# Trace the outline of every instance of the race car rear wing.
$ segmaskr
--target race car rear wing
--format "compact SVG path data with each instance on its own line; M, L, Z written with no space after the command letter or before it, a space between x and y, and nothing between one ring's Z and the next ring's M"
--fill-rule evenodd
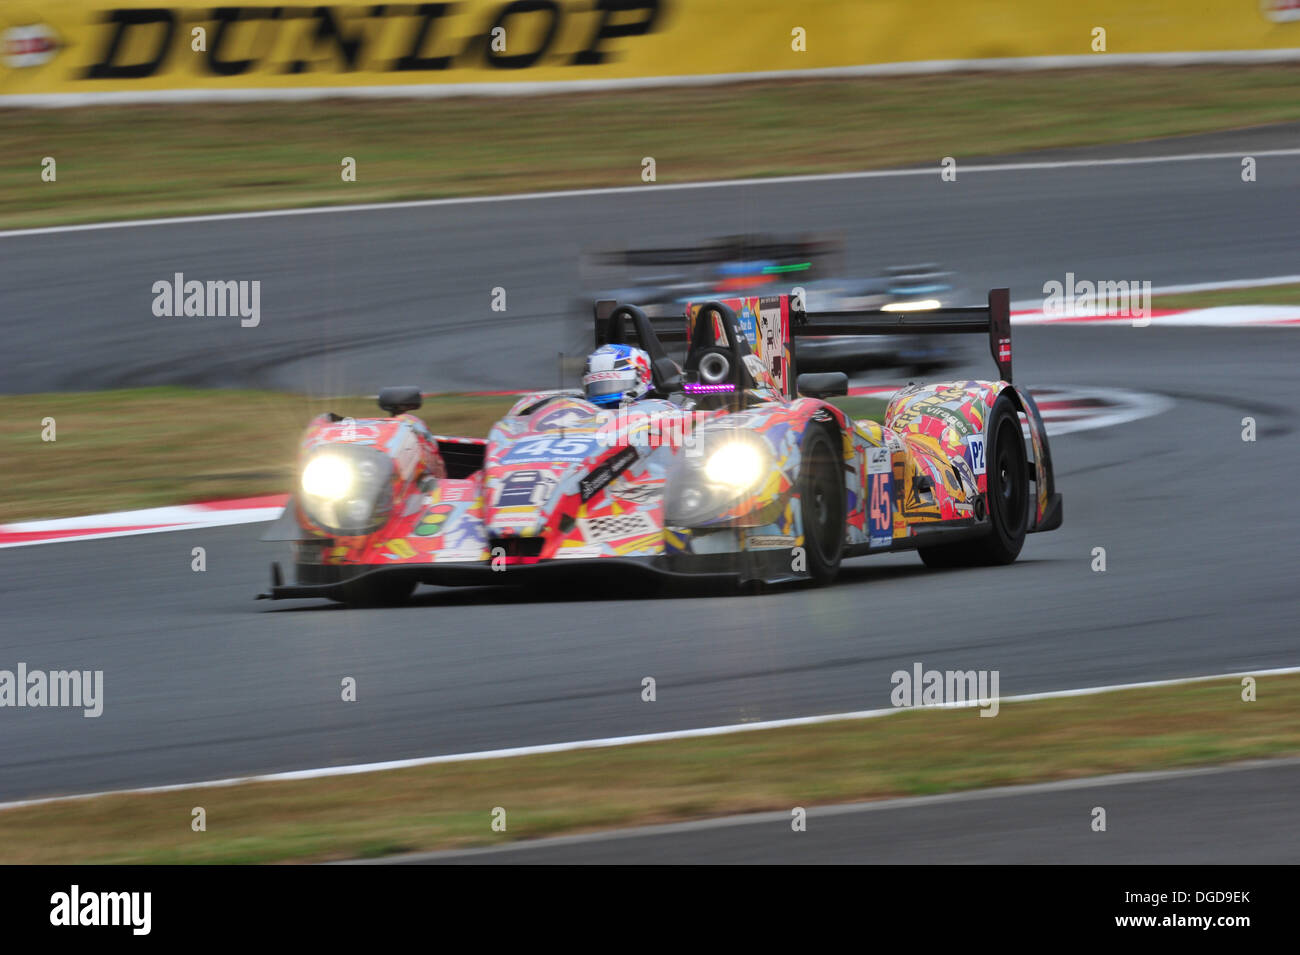
M707 265L735 261L772 260L782 263L796 263L806 266L801 272L811 269L815 263L802 261L839 253L841 244L837 238L800 236L795 238L767 236L732 236L690 246L629 249L587 253L588 257L595 264L631 267Z
M614 300L606 299L595 302L593 310L594 318L595 346L599 347L605 344L626 341L621 335L621 331L616 332L612 329L622 329L621 325L611 325L610 317L616 309L623 307L628 303L620 303ZM652 324L649 332L645 332L640 324L628 312L627 316L639 338L644 334L652 334L658 343L680 343L688 341L688 335L684 320L678 327L668 327ZM638 307L637 311L644 314L643 310ZM679 320L685 316L679 315Z
M948 306L907 310L902 308L914 303L904 303L880 309L835 311L818 313L802 311L796 297L789 298L790 336L793 341L799 337L931 333L988 333L991 354L1004 381L1012 382L1012 357L1009 288L997 288L989 290L987 306Z

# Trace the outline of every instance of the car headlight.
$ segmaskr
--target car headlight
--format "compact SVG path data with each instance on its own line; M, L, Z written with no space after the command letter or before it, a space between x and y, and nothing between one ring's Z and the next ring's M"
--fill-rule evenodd
M722 485L736 492L748 490L758 484L764 476L767 468L767 457L752 440L731 440L709 453L704 466L704 474L709 482Z
M332 501L337 500L345 496L354 484L354 471L351 465L339 455L321 454L310 460L304 469L301 478L301 487L304 494Z
M357 445L328 445L314 451L303 464L299 480L301 505L308 518L321 529L340 536L355 536L370 533L382 524L391 507L393 487L393 467L391 459L376 449Z
M756 492L769 477L774 466L774 455L767 441L757 434L730 429L702 433L702 453L695 457L686 457L670 476L666 493L666 522L675 526L696 526L712 521L747 495Z

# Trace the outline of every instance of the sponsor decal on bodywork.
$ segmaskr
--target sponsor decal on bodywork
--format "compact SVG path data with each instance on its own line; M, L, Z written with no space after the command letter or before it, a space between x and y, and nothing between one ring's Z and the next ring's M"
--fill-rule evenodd
M587 502L602 490L639 458L636 447L626 446L588 473L580 482L580 497L583 502Z
M985 445L985 436L981 433L973 433L967 436L967 462L974 475L982 475L986 474Z
M539 469L526 469L512 472L506 475L498 488L495 506L499 508L522 507L536 507L544 502L558 481L551 471Z
M660 529L650 514L642 511L625 514L580 519L577 523L586 539L590 541L601 542L613 541L653 533L658 533Z

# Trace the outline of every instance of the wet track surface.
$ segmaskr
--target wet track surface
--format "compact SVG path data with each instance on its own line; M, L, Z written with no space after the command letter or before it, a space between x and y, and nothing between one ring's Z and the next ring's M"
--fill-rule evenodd
M625 599L610 593L421 590L409 608L353 611L319 601L253 602L276 548L257 542L258 525L0 550L0 667L104 669L104 716L54 710L6 710L0 742L0 800L887 706L891 672L917 661L938 669L999 669L1004 694L1296 664L1300 648L1291 498L1299 462L1294 425L1299 338L1294 330L1024 328L1016 330L1016 381L1030 386L1117 386L1175 397L1170 411L1116 428L1061 436L1053 445L1066 522L1059 532L1029 538L1019 563L1008 568L929 572L913 554L849 562L837 586L764 595ZM513 386L555 339L574 285L573 256L584 243L668 241L759 229L839 229L862 256L941 259L976 285L998 282L1031 292L1063 274L1174 283L1294 272L1300 219L1279 213L1300 186L1300 161L1261 162L1259 183L1243 185L1234 161L1056 171L958 182L868 180L522 204L505 203L4 239L4 390L24 391L182 380L360 392L406 378L431 388ZM161 326L149 314L149 283L179 270L199 278L263 278L262 327ZM492 285L511 290L506 319L486 310ZM357 678L358 703L339 703L340 680ZM37 315L67 316L56 342ZM658 702L640 701L642 677L656 677ZM207 548L207 572L190 571L190 549ZM1240 440L1244 415L1258 419L1258 441ZM1093 548L1106 547L1108 572L1091 571Z

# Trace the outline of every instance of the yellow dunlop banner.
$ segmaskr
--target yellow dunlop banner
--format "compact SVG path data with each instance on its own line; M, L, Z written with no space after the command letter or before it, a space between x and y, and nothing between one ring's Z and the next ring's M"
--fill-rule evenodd
M930 4L920 0L460 0L431 3L239 3L227 6L154 0L6 0L0 4L0 98L115 93L369 88L404 86L445 93L498 84L636 81L660 78L862 68L893 63L1053 56L1082 58L1155 53L1277 50L1300 46L1300 0L1093 0L1087 4L1024 0L968 0Z

